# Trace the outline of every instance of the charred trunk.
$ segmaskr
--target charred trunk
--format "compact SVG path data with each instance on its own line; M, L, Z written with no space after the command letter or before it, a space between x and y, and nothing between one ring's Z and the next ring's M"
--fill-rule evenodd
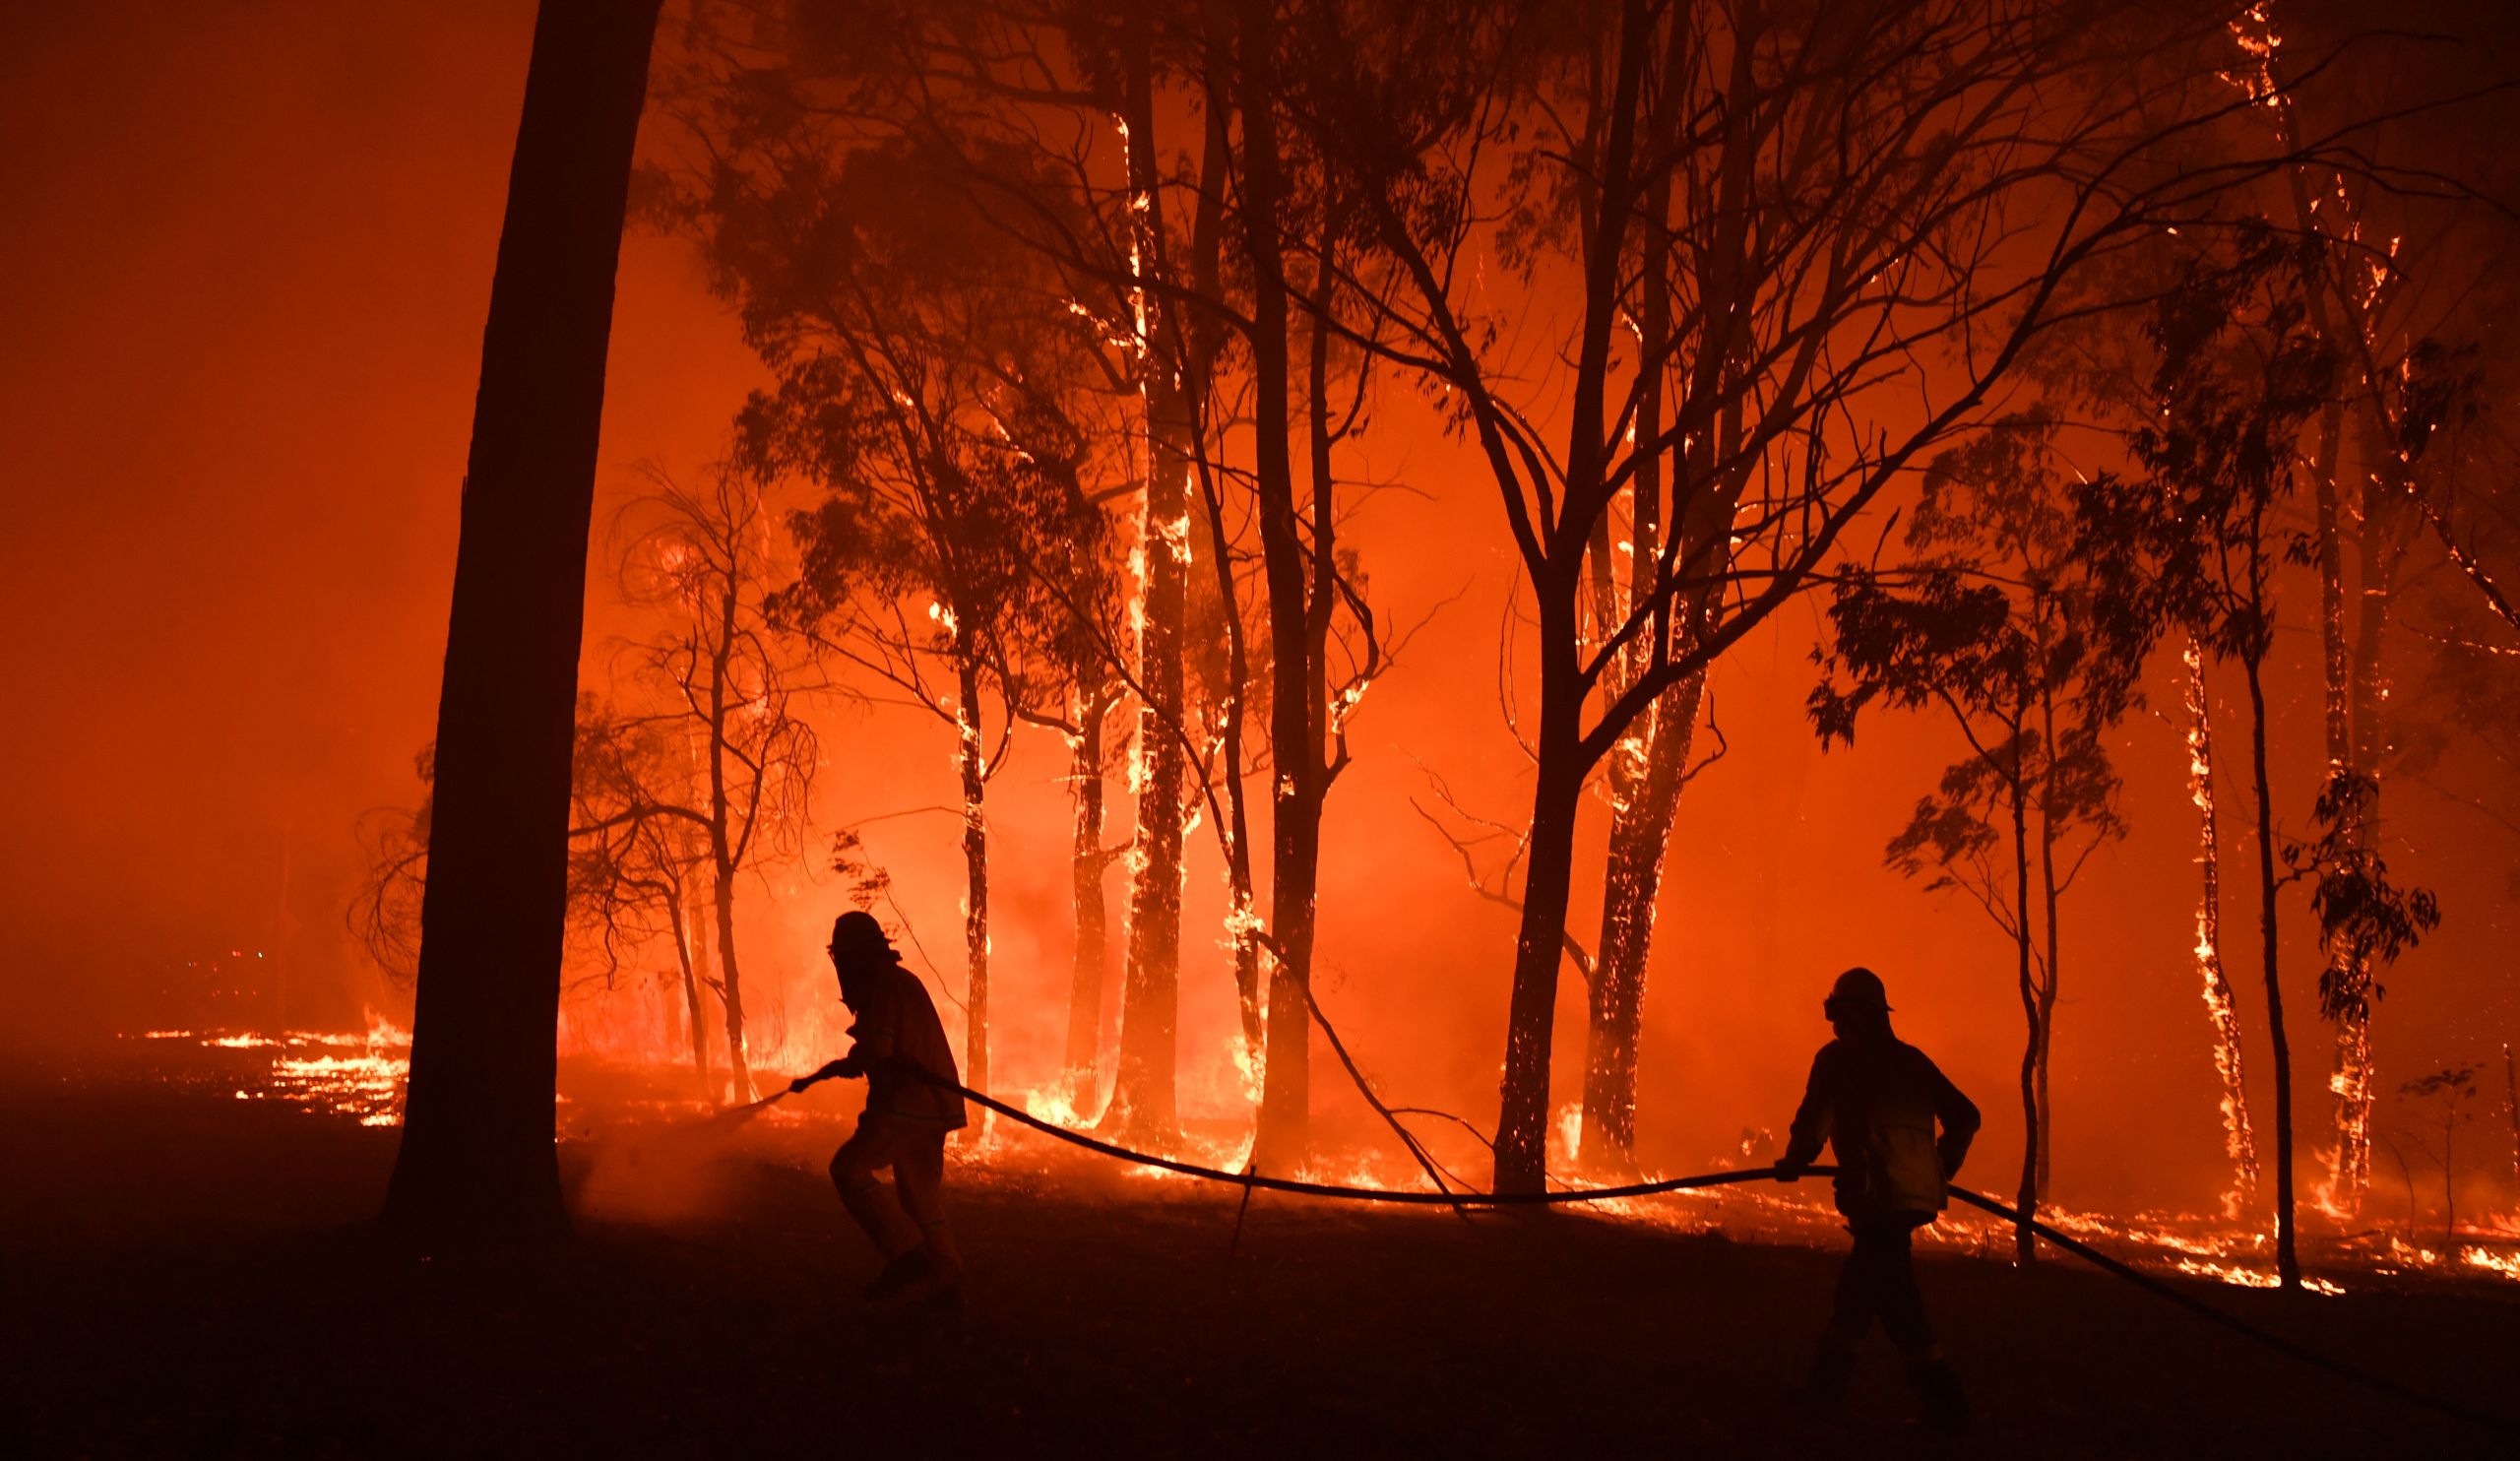
M2199 814L2199 850L2197 858L2201 880L2194 949L2214 1042L2214 1060L2223 1092L2221 1107L2227 1155L2233 1163L2234 1182L2225 1200L2226 1217L2236 1218L2256 1204L2260 1170L2247 1105L2240 1031L2234 992L2222 964L2219 935L2219 834L2215 795L2211 707L2205 680L2203 647L2191 636L2185 648L2190 797Z
M2014 931L2017 950L2017 984L2027 1028L2018 1081L2024 1121L2024 1146L2017 1194L2016 1252L2019 1263L2030 1265L2037 1257L2035 1223L2040 1197L2039 1170L2045 1135L2038 1076L2043 1040L2041 998L2034 972L2033 939L2029 921L2031 861L2028 843L2026 795L2019 759L2019 735L2014 736L2014 762L2008 784L2016 875Z
M723 823L717 836L717 868L713 893L718 968L729 1067L730 1100L738 1106L755 1099L746 1041L744 1008L734 930L734 886L737 870L724 841Z
M962 797L962 845L966 875L965 932L967 961L965 1080L976 1089L989 1089L988 1032L990 952L984 747L979 725L980 667L969 653L958 653L956 717L958 760Z
M704 1103L713 1103L716 1095L710 1073L701 987L695 961L694 947L697 931L691 927L685 916L681 889L675 888L667 899L670 932L676 953L693 1071Z
M2254 645L2242 658L2251 710L2252 768L2255 797L2261 958L2272 1050L2275 1103L2275 1179L2277 1218L2277 1258L2280 1284L2287 1289L2299 1289L2300 1278L2297 1239L2293 1151L2294 1141L2291 1054L2285 1029L2278 936L2277 899L2279 886L2271 810L2272 793L2268 751L2267 717L2262 675L2263 647Z
M1277 153L1274 11L1270 0L1244 0L1240 13L1238 86L1245 193L1245 242L1253 268L1254 477L1272 647L1271 730L1275 771L1272 809L1272 944L1263 1093L1254 1152L1256 1170L1277 1175L1294 1172L1306 1158L1310 1023L1308 982L1313 939L1324 768L1320 732L1320 691L1311 635L1311 567L1300 534L1291 442L1291 309L1279 239L1280 162ZM1322 394L1326 384L1325 335L1316 322L1308 397L1312 440L1325 451ZM1316 493L1327 487L1316 463Z
M1104 816L1103 730L1108 712L1100 673L1080 665L1078 671L1077 729L1070 758L1074 822L1071 868L1074 936L1064 1066L1070 1106L1077 1111L1089 1109L1099 1086L1101 1031L1108 943L1103 877L1108 858L1102 848Z
M1657 701L1646 730L1642 773L1623 788L1614 780L1601 928L1591 988L1580 1155L1587 1164L1620 1170L1633 1167L1638 1059L1644 994L1664 861L1682 789L1704 687L1703 672L1682 679Z
M1495 1160L1495 1187L1500 1192L1540 1192L1544 1187L1556 998L1570 898L1576 825L1585 780L1579 745L1582 693L1578 666L1573 586L1560 583L1543 598L1540 628L1542 716L1534 804L1511 988Z
M570 780L587 550L614 286L631 160L659 7L657 0L545 0L537 18L491 294L467 472L438 725L432 822L407 1113L384 1213L389 1222L424 1233L517 1236L565 1225L553 1142L556 1027L566 906Z
M1139 4L1130 10L1126 54L1127 164L1141 281L1140 307L1146 324L1140 367L1146 423L1146 488L1140 546L1143 563L1139 610L1138 680L1143 699L1134 752L1137 822L1124 970L1119 1049L1112 1094L1100 1125L1137 1144L1170 1145L1177 1137L1176 1086L1178 990L1185 790L1183 637L1187 604L1189 487L1195 426L1179 366L1182 350L1178 303L1163 287L1164 237L1154 123L1152 32L1149 7Z

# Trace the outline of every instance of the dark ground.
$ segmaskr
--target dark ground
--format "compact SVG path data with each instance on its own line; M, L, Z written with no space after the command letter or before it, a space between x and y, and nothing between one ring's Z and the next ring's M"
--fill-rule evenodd
M1837 1255L1578 1217L1481 1219L1260 1197L1231 1261L1232 1193L1052 1159L954 1173L957 1223L970 1257L971 1301L958 1320L873 1314L854 1296L873 1267L825 1185L817 1158L844 1123L756 1128L700 1174L618 1142L566 1142L562 1160L584 1202L618 1203L616 1183L706 1175L712 1201L669 1222L589 1219L569 1245L530 1256L418 1258L362 1229L390 1166L395 1135L262 1102L23 1077L0 1098L0 1449L16 1456L466 1453L612 1454L1180 1455L2507 1455L2512 1442L2343 1387L2065 1259L2024 1275L1992 1262L1940 1257L1923 1265L1928 1299L1975 1394L1977 1431L1956 1447L1910 1435L1892 1357L1876 1338L1844 1424L1786 1420L1778 1407L1823 1312ZM2408 1380L2513 1408L2520 1301L2482 1287L2295 1299L2212 1287L2217 1302Z

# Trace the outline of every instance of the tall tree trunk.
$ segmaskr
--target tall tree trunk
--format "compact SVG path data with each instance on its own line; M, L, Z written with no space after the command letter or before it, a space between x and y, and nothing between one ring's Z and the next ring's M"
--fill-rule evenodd
M741 860L733 819L734 794L728 779L729 722L737 709L732 677L732 657L740 605L739 587L731 569L721 583L718 631L711 659L708 694L708 753L710 843L715 877L713 891L722 1000L724 1004L732 1100L740 1105L754 1100L733 914L735 887ZM765 772L754 769L755 781Z
M1138 818L1123 983L1120 1046L1112 1094L1100 1125L1130 1141L1167 1145L1177 1138L1176 1085L1178 986L1185 794L1183 662L1194 422L1178 363L1182 355L1178 303L1166 293L1153 96L1152 16L1141 2L1128 13L1124 49L1127 159L1144 337L1140 359L1146 422L1146 492L1140 548L1143 564L1138 635L1139 682L1144 697L1133 756Z
M1273 842L1270 986L1264 1086L1253 1160L1258 1170L1276 1175L1293 1172L1306 1158L1310 1021L1307 987L1313 936L1322 798L1319 692L1311 641L1311 569L1301 538L1292 477L1289 293L1280 249L1280 161L1277 154L1274 0L1242 0L1237 74L1243 162L1245 244L1253 269L1254 476L1272 646ZM1326 451L1323 392L1326 387L1326 335L1316 322L1308 406L1311 438Z
M2393 596L2400 507L2411 487L2375 400L2363 414L2363 455L2366 465L2358 532L2360 597L2347 684L2352 731L2346 764L2361 789L2353 803L2352 829L2356 850L2367 858L2376 855L2379 830L2380 762L2386 748L2384 646ZM2357 997L2337 1019L2331 1087L2336 1140L2330 1186L2332 1201L2349 1213L2359 1213L2369 1182L2373 1087L2370 1029L2373 1002L2367 996L2373 975L2367 960L2348 945L2332 952L2330 978Z
M565 923L570 780L586 560L615 276L630 169L659 0L546 0L537 17L492 288L466 479L437 731L433 815L406 1121L383 1212L389 1222L423 1233L497 1236L555 1231L565 1225L553 1142L559 979Z
M2319 413L2310 465L2315 503L2314 559L2319 587L2323 721L2328 779L2336 782L2355 771L2352 708L2352 666L2345 597L2340 462L2344 402L2331 402ZM2327 1205L2347 1215L2359 1214L2368 1182L2367 1048L2362 1044L2362 1024L2349 1017L2338 1021L2331 1091L2336 1141L2327 1187ZM2356 955L2342 944L2329 952L2329 980L2339 987L2351 987L2357 981ZM2333 317L2325 304L2325 270L2314 271L2309 292L2315 320L2324 335L2333 340ZM2315 226L2315 217L2296 205L2305 226Z
M1102 673L1082 655L1077 667L1077 732L1072 746L1071 769L1074 826L1071 866L1074 936L1064 1069L1070 1110L1088 1111L1098 1090L1103 992L1108 945L1103 878L1108 858L1102 847L1104 815L1103 731L1108 710Z
M2227 1155L2234 1165L2234 1183L2225 1196L2226 1217L2236 1219L2257 1201L2259 1166L2247 1106L2240 1029L2233 991L2222 963L2219 936L2219 835L2215 796L2211 706L2204 675L2203 647L2191 636L2184 647L2190 799L2198 810L2201 888L2196 919L2195 954L2214 1042L2214 1061L2223 1090L2221 1109Z
M704 1103L714 1102L715 1094L711 1078L700 985L694 955L695 930L687 923L680 888L675 888L667 901L670 931L676 953L693 1069Z
M746 1104L755 1098L746 1041L745 1016L734 929L734 888L738 872L725 840L723 817L712 839L715 850L713 903L721 1000L724 1016L729 1067L730 1099L735 1104Z
M2050 1083L2053 1025L2061 979L2061 944L2059 926L2059 897L2054 855L2057 832L2056 752L2052 692L2043 679L2040 696L2043 766L2041 791L2040 866L2045 944L2045 972L2038 998L2036 1098L2040 1135L2036 1178L2037 1191L2044 1201L2051 1194L2053 1133ZM2044 666L2048 651L2043 629L2039 652Z
M2511 1166L2514 1182L2520 1182L2520 1063L2516 1063L2511 1045L2506 1042L2503 1047L2506 1069L2506 1105L2512 1130Z
M1701 671L1668 689L1608 759L1606 774L1611 811L1604 874L1602 916L1589 995L1584 1094L1576 1156L1585 1165L1619 1171L1633 1169L1637 1067L1643 1000L1663 864L1685 775L1705 679ZM1670 171L1657 168L1646 190L1638 329L1637 440L1659 440L1665 425L1666 355L1670 346ZM1628 581L1623 599L1616 578L1609 513L1604 514L1595 534L1593 585L1600 640L1611 637L1653 587L1653 566L1660 554L1667 455L1656 451L1638 460L1625 554ZM1622 694L1651 657L1650 635L1638 635L1612 669L1607 694ZM1656 146L1670 148L1678 125L1677 108L1663 106L1655 116ZM1669 28L1665 75L1676 74L1687 26ZM1683 620L1683 637L1700 633L1704 601Z
M1611 346L1623 298L1627 233L1639 201L1635 173L1639 104L1654 15L1644 0L1624 0L1601 158L1599 210L1585 248L1582 330L1574 367L1559 521L1546 526L1540 557L1526 562L1539 614L1541 725L1521 917L1517 939L1495 1152L1495 1181L1499 1191L1536 1192L1544 1188L1555 1004L1568 915L1578 814L1589 770L1582 721L1589 689L1581 669L1583 642L1578 601L1597 511L1607 511L1603 492L1610 450L1605 413Z
M1534 803L1508 1013L1508 1027L1495 1150L1495 1189L1502 1192L1536 1192L1544 1189L1555 1007L1572 881L1573 842L1585 779L1578 751L1582 699L1572 584L1545 584L1540 597L1541 717Z
M2273 1055L2278 1271L2282 1287L2298 1290L2300 1278L2297 1239L2293 1151L2294 1137L2291 1054L2285 1029L2279 956L2277 905L2278 884L2272 815L2266 707L2262 680L2263 647L2255 645L2241 657L2251 709L2252 767L2255 800L2262 968Z
M2013 851L2016 864L2015 922L2018 990L2027 1026L2019 1078L2024 1124L2024 1145L2017 1196L2016 1250L2018 1260L2026 1266L2037 1259L2035 1221L2040 1200L2040 1158L2045 1144L2044 1108L2039 1096L2037 1079L2042 1046L2042 1006L2034 974L2033 941L2029 920L2030 864L2027 825L2027 794L2019 759L2019 734L2014 735L2015 759L2008 785L2010 794Z
M989 928L984 745L979 723L979 667L973 657L958 649L956 721L958 764L962 795L962 844L966 875L965 924L967 960L965 1079L976 1089L988 1090Z
M1659 697L1640 735L1646 741L1641 772L1623 791L1615 780L1604 884L1603 915L1591 987L1580 1155L1585 1164L1622 1171L1633 1166L1638 1058L1644 993L1662 873L1673 821L1682 792L1705 681L1704 673L1691 674Z

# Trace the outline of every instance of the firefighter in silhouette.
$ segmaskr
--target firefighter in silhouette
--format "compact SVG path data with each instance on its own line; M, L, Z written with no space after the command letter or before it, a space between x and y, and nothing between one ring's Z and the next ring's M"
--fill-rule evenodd
M795 1092L828 1078L867 1078L869 1092L855 1131L835 1155L828 1170L848 1211L883 1253L886 1264L865 1293L871 1301L953 1300L959 1296L962 1264L941 1205L944 1145L949 1133L968 1124L956 1063L934 1005L917 978L906 969L875 918L854 910L836 920L829 948L844 1002L855 1017L850 1053L789 1085ZM884 1192L879 1174L891 1168L898 1201Z
M1981 1121L1978 1110L1922 1052L1893 1036L1885 987L1871 971L1857 967L1840 976L1822 1006L1838 1037L1818 1051L1776 1176L1794 1181L1828 1143L1838 1166L1834 1197L1854 1239L1837 1287L1833 1314L1796 1400L1801 1410L1823 1416L1834 1413L1851 1377L1858 1344L1877 1318L1905 1357L1908 1380L1921 1399L1929 1427L1957 1431L1966 1418L1963 1390L1927 1324L1912 1262L1911 1236L1947 1206L1946 1183L1958 1172Z

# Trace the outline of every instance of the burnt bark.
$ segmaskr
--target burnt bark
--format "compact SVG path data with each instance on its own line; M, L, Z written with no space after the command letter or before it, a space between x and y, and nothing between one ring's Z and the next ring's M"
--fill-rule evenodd
M1071 778L1074 812L1071 870L1074 934L1064 1067L1071 1109L1088 1109L1098 1086L1103 998L1108 949L1107 915L1102 879L1110 858L1103 848L1106 783L1103 771L1103 731L1108 713L1102 673L1081 657L1077 671L1077 724L1071 753Z
M2190 796L2199 813L2199 849L2197 858L2201 878L2194 952L2202 976L2203 993L2214 1038L2214 1060L2223 1091L2222 1112L2227 1153L2234 1163L2234 1183L2226 1199L2226 1215L2236 1219L2258 1199L2259 1164L2248 1111L2240 1029L2234 992L2223 966L2220 946L2219 825L2214 791L2215 769L2210 699L2204 677L2204 652L2192 636L2184 649L2190 759Z
M1143 698L1135 750L1137 820L1123 982L1120 1041L1113 1090L1100 1125L1127 1141L1167 1145L1177 1138L1176 1070L1186 753L1178 734L1184 721L1183 638L1187 608L1189 492L1196 425L1182 371L1181 324L1176 300L1164 286L1165 236L1153 98L1152 15L1139 3L1125 20L1124 103L1128 133L1126 156L1146 324L1141 360L1146 435L1146 486L1140 551L1143 558L1137 678Z
M711 1076L699 974L695 964L694 944L697 934L686 919L681 891L677 889L665 900L676 957L694 1073L703 1103L714 1103L717 1094Z
M1603 919L1589 999L1588 1037L1580 1154L1586 1163L1624 1169L1633 1166L1638 1061L1644 996L1662 870L1682 790L1703 692L1704 674L1684 678L1658 701L1643 734L1647 741L1642 774L1623 787L1613 781L1613 809L1605 871Z
M490 301L466 480L437 732L433 814L406 1123L383 1213L388 1221L425 1234L502 1236L557 1231L565 1224L553 1145L555 1039L566 906L570 783L588 542L615 276L632 157L659 7L657 0L545 0L537 16Z
M2038 1077L2043 1041L2041 994L2034 973L2033 944L2029 920L2030 868L2025 791L2019 759L2022 741L2016 732L2013 743L2014 764L2008 781L2014 860L2016 864L2015 921L2018 991L2028 1026L2019 1076L2024 1124L2024 1147L2016 1202L2018 1214L2015 1237L2017 1261L2026 1266L2037 1260L2037 1241L2034 1227L2040 1196L2040 1155L2044 1148L2044 1106L2040 1098Z
M989 899L985 791L987 769L979 724L980 667L972 653L958 647L956 719L958 767L962 798L962 843L966 879L965 926L967 963L965 1078L975 1089L987 1090L989 1073L988 1029L990 969Z
M2277 1214L2277 1256L2279 1280L2284 1288L2299 1289L2300 1281L2296 1229L2292 1073L2291 1053L2285 1028L2277 914L2278 880L2272 812L2272 791L2269 765L2267 714L2263 683L2264 637L2262 633L2241 657L2251 709L2251 748L2256 826L2262 968L2271 1040L2275 1106L2275 1183ZM2262 612L2262 570L2252 563L2252 612ZM2263 541L2253 532L2252 544Z
M1313 939L1322 802L1321 683L1312 638L1312 573L1299 526L1291 443L1290 300L1280 244L1282 183L1276 121L1275 32L1272 0L1245 0L1239 9L1237 86L1241 129L1245 246L1253 268L1254 479L1272 647L1272 939L1263 1092L1253 1158L1257 1171L1292 1173L1306 1158L1310 1023L1308 982ZM1325 449L1322 397L1326 381L1325 334L1316 322L1308 397L1308 437ZM1316 465L1315 493L1328 485Z

